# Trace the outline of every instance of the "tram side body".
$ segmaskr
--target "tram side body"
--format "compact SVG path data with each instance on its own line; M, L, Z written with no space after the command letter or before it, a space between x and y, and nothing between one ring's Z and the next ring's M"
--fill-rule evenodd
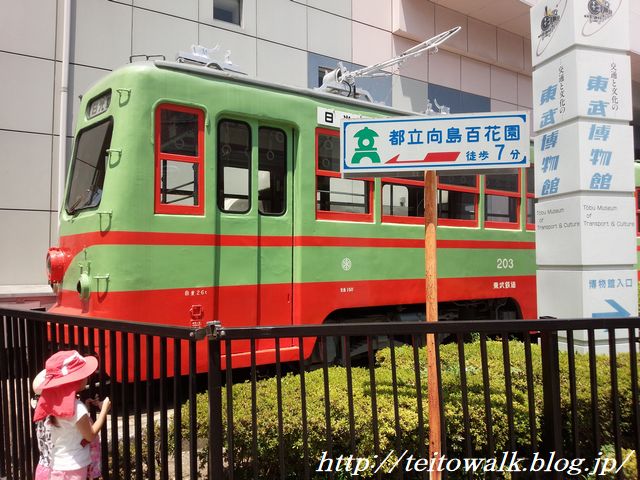
M371 180L370 214L349 216L317 213L317 146L322 134L336 134L318 123L318 107L373 117L393 114L382 107L259 85L223 75L203 74L141 62L110 73L84 95L78 115L76 142L97 125L110 123L112 129L106 151L104 180L97 205L69 213L69 192L77 162L72 163L67 184L67 203L61 214L60 243L50 254L50 272L57 291L57 302L51 312L182 326L203 326L214 320L225 326L295 325L371 319L417 319L424 302L423 225L382 222L381 179ZM475 306L481 310L507 308L511 317L536 318L534 233L525 226L524 211L526 186L520 177L520 228L496 229L455 226L438 226L438 273L439 303L455 314L456 303L464 306L458 317L472 319ZM197 162L199 188L197 208L171 211L159 198L162 157L175 162L185 161L179 156L164 155L159 146L161 129L156 127L163 110L195 113L198 124ZM250 135L250 209L244 213L220 211L218 159L225 122L245 125ZM261 130L285 134L286 164L284 214L260 214L258 160ZM257 341L258 363L275 362L272 342ZM249 344L234 345L234 367L249 364ZM297 340L282 341L282 361L298 359ZM109 91L112 99L103 113L91 103ZM484 197L481 177L477 215L482 217ZM314 341L304 345L305 358L310 356ZM198 355L199 368L205 369L206 355Z

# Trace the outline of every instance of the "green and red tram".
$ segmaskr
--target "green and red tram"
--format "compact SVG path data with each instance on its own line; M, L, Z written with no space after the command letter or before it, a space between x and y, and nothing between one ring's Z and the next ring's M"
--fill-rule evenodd
M60 225L59 246L48 251L49 278L58 295L51 312L186 326L203 326L214 319L226 326L248 326L421 319L424 311L423 187L421 178L345 179L340 177L338 117L343 114L372 117L413 114L405 111L312 90L276 85L201 66L159 61L132 64L109 74L83 95ZM519 172L439 177L438 278L440 317L444 319L536 318L535 257L533 210L533 169ZM272 345L258 343L258 361L273 361ZM298 347L293 339L283 350L282 359L298 359ZM239 366L247 363L248 346L238 345L233 357Z

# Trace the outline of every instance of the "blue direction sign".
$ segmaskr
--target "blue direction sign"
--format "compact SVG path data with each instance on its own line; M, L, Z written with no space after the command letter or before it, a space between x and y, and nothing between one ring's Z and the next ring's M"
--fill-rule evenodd
M616 301L612 299L606 299L605 302L614 310L610 310L602 312L592 313L592 318L623 318L630 317L632 314Z
M344 177L380 176L399 175L412 171L437 170L478 170L502 168L523 168L529 166L529 130L527 114L523 112L488 113L421 117L409 117L374 119L345 119L342 123L341 170Z

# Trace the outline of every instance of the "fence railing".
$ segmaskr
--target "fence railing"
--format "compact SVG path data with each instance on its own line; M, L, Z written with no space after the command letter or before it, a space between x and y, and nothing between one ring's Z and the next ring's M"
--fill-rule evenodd
M217 324L196 330L0 309L0 478L30 479L37 458L31 421L29 381L41 369L48 354L62 348L74 348L100 356L99 384L88 393L114 396L114 410L102 434L104 478L117 478L343 478L356 474L381 478L428 478L430 469L441 468L444 478L502 478L507 471L514 478L585 478L640 478L640 466L633 454L640 446L640 409L638 401L638 318L604 319L411 323L381 323L242 328L224 328ZM431 334L438 336L440 410L443 421L440 465L429 457L429 430L425 336ZM209 368L206 378L196 375L196 358L207 354ZM285 362L293 348L298 350L297 360Z

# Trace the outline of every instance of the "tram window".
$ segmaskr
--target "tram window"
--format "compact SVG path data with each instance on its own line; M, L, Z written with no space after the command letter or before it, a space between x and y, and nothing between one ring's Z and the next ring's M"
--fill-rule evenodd
M420 180L421 176L420 177L404 178L382 179L382 221L396 223L409 223L422 224L424 215L424 192L423 181Z
M259 210L261 214L270 215L283 215L286 208L286 134L281 130L262 126L259 130L258 188L259 202Z
M492 228L505 228L516 229L520 227L519 223L520 191L520 177L518 173L514 174L492 174L485 175L485 226Z
M476 220L476 195L471 193L445 190L438 190L438 219Z
M438 177L438 217L440 225L457 226L477 226L478 222L477 208L479 196L478 179L478 175L443 175Z
M318 177L317 205L319 210L335 212L365 214L369 213L369 189L366 181L345 179L332 177Z
M197 140L198 128L198 116L189 112L164 109L161 112L160 128L161 130L161 152L181 155L194 156L198 156L198 144Z
M237 213L246 213L251 209L250 192L251 142L250 126L246 123L229 120L222 120L218 126L218 185L217 189L218 197L218 208L224 212Z
M383 208L383 215L413 217L424 217L424 195L423 188L410 185L404 185L384 184L382 188Z
M110 119L105 122L94 125L84 130L79 134L76 144L75 153L72 164L71 180L66 201L66 210L69 215L81 210L98 206L101 200L109 149L111 141L113 126L113 121Z
M340 172L340 141L338 135L326 134L318 134L318 149L317 153L318 157L318 169L321 170L335 172Z
M164 104L159 106L156 115L156 198L155 209L156 213L171 214L202 215L204 211L204 115L201 110L177 105Z
M373 181L367 180L341 179L340 168L340 140L337 131L322 129L316 129L316 163L317 183L316 198L317 218L321 219L359 221L369 221L373 220L371 200L373 195Z
M198 166L196 163L162 160L161 167L161 203L166 204L198 206Z
M527 229L535 229L535 207L536 199L535 201L534 172L534 167L532 163L525 171L526 177L526 210L527 214L526 225Z

